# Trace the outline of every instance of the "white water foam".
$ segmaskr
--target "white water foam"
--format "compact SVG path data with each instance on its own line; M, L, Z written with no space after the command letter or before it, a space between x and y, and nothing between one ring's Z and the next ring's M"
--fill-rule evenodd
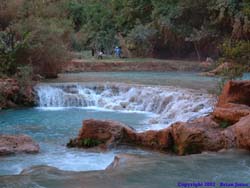
M151 117L147 124L150 124L149 129L160 129L178 121L188 121L209 114L213 109L215 101L214 97L212 95L199 91L169 87L149 86L132 85L124 84L105 84L83 85L75 83L67 84L45 84L39 85L35 88L38 96L38 104L40 108L54 110L52 109L69 108L88 108L100 110L113 110L123 112L132 112L149 113Z

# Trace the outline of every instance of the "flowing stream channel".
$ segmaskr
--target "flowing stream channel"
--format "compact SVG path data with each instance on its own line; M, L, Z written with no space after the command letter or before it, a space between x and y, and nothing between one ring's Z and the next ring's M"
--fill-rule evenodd
M209 94L202 88L198 89L180 87L175 84L158 84L134 82L130 72L126 79L130 78L133 81L122 81L122 83L100 81L104 73L95 73L96 79L89 81L69 82L57 83L53 81L39 84L34 88L37 94L37 107L11 110L0 110L0 134L28 134L41 145L41 153L34 155L16 155L0 158L0 187L12 188L45 188L58 188L101 187L177 187L178 182L214 181L212 182L230 181L249 182L250 172L250 160L248 152L234 151L215 154L211 153L181 157L173 156L135 149L116 149L103 153L92 152L79 149L67 149L65 146L69 139L76 136L82 125L82 121L88 119L107 119L119 121L132 127L139 132L147 130L157 130L167 127L176 121L188 121L200 117L205 116L211 112L216 101L214 95ZM110 171L103 171L113 160L117 154L126 154L132 156L133 160L123 168ZM32 168L24 175L20 175L23 169ZM156 77L163 80L162 75L156 73ZM207 79L207 83L211 83L211 79ZM190 84L195 84L191 78ZM87 76L83 74L82 80ZM206 80L202 80L206 86Z

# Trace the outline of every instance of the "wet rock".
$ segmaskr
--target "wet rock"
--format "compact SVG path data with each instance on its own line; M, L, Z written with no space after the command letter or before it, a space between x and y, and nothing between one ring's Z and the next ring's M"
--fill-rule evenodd
M246 116L250 114L250 81L230 81L228 82L227 82L223 89L222 93L219 97L219 99L215 109L213 113L214 117L218 119L223 121L227 121L233 124L234 123L238 122L241 118Z
M237 144L237 148L250 150L250 115L247 116L243 118L237 123L232 127L235 131L236 140Z
M38 153L40 148L39 149L39 145L32 140L32 138L26 135L0 135L0 156L13 154L20 153Z
M14 108L18 106L29 106L34 105L35 101L35 96L32 85L28 85L24 86L20 85L20 84L16 79L12 79L8 78L9 79L0 79L0 108Z
M207 116L209 117L203 117L187 123L177 123L173 125L172 126L173 131L172 131L174 143L174 150L180 155L182 155L200 153L203 151L218 151L224 148L225 146L225 138L221 132L221 130L218 124L213 120L211 116Z
M79 133L78 138L72 140L66 145L69 147L78 147L89 148L99 146L99 147L108 148L113 147L118 144L120 144L125 140L126 140L125 136L126 136L125 132L133 132L133 130L127 126L121 123L113 121L107 121L95 120L91 119L83 122L83 125Z
M11 102L11 99L15 97L19 90L20 89L16 80L12 79L0 79L0 107L3 108L10 105L11 106L13 106L13 102Z
M139 157L134 155L124 154L120 154L116 156L115 156L113 161L112 162L105 170L112 170L125 167L132 165L133 165L133 163L139 160Z
M112 121L106 121L96 120L90 119L92 120L87 120L83 122L83 126L79 133L78 138L70 140L70 142L66 145L69 147L80 147L87 148L100 147L105 149L114 147L120 145L127 145L145 147L153 149L164 150L171 148L171 137L170 133L171 129L165 129L158 131L148 131L141 133L137 133L131 128L125 125L118 122Z
M23 169L20 174L21 175L31 175L36 176L34 175L49 174L59 174L61 173L62 174L66 172L59 170L59 169L54 167L41 165L42 166L34 166L27 168Z
M152 130L140 133L132 133L127 137L131 139L129 141L138 146L145 147L156 150L166 151L170 151L172 147L173 143L172 135L171 134L172 130L171 128L168 128L164 129L157 131Z
M248 122L249 119L240 121L241 123L223 129L218 122L216 122L213 116L207 116L188 122L178 122L167 128L157 131L152 130L139 133L128 127L118 122L111 121L89 120L84 121L83 126L79 134L78 138L72 140L68 143L68 147L93 148L100 149L107 149L121 145L126 145L145 148L167 152L173 152L179 155L184 155L201 153L205 151L211 151L215 152L223 149L240 148L250 149L250 138L248 134L250 130L250 126ZM114 162L113 166L116 166L118 158ZM246 134L242 137L243 132ZM246 142L246 145L242 144Z
M213 116L218 119L222 121L225 121L230 123L233 124L239 121L241 118L246 116L250 114L250 107L245 105L241 105L229 104L227 106L223 107L216 107L213 112Z
M250 81L230 81L228 82L227 82L223 89L222 93L219 98L219 100L217 106L220 107L227 107L228 105L228 103L241 104L245 105L250 106Z

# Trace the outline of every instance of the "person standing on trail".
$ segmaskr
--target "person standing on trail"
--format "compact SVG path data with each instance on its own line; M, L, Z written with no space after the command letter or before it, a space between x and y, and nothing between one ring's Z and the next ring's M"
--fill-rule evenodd
M116 57L121 58L121 48L117 46L116 48L115 46L115 51L114 49L115 55Z
M91 48L92 57L96 56L95 55L95 49L93 48Z
M99 51L98 55L98 59L103 59L103 57L104 53L101 51Z

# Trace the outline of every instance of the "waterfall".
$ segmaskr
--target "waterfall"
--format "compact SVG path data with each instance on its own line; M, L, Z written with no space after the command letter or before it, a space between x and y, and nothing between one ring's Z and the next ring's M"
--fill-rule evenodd
M37 94L39 107L95 107L110 110L132 112L136 111L141 112L146 112L155 114L154 118L150 119L150 124L157 124L161 123L168 124L179 121L186 121L209 114L212 111L215 100L213 96L206 93L194 90L183 89L171 87L150 86L146 86L122 84L94 84L90 85L72 84L42 84L35 87Z

